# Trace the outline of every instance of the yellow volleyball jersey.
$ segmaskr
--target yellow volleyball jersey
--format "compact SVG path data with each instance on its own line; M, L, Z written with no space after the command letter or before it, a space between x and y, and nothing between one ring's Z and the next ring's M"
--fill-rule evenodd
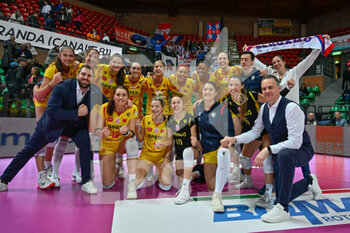
M110 66L108 65L102 65L104 66L99 66L96 71L97 71L97 79L98 77L97 85L100 86L101 89L103 93L109 100L113 98L115 90L117 86L116 80L117 78L117 76L112 76L109 71Z
M130 121L130 120L134 118L138 118L138 108L134 105L130 108L127 109L123 112L119 114L116 112L114 110L112 115L107 114L107 107L108 103L104 103L100 108L99 113L104 119L104 126L107 126L110 131L110 135L107 137L103 137L102 144L103 142L103 146L108 145L119 142L124 139L124 136L119 131L122 126L126 126Z
M184 110L192 115L193 115L193 105L191 100L194 93L194 83L193 79L189 78L186 79L186 83L182 86L181 87L178 83L178 77L174 75L172 75L169 77L173 76L171 80L175 80L171 82L176 86L177 90L178 93L182 94L182 98L184 102Z
M167 148L157 149L155 145L158 141L164 142L166 139L166 127L167 119L164 117L165 118L163 122L159 124L156 124L152 118L153 115L148 115L144 116L141 122L141 126L144 130L144 143L142 147L142 150L146 150L149 155L150 153L155 156L160 152L164 152Z
M145 79L142 75L140 78L137 82L131 82L130 80L130 76L128 75L126 75L124 82L124 86L127 87L128 91L129 99L137 106L139 106L140 101L143 101L143 95L142 97L140 96L142 88L142 85L145 80Z
M219 98L223 97L228 91L228 83L229 79L231 76L240 75L242 72L242 68L239 66L232 66L227 74L223 74L222 69L220 68L214 71L214 72L210 78L210 81L214 82L217 85L219 94L220 94Z
M49 65L45 71L44 76L44 77L49 79L52 80L54 75L58 72L56 65L53 63ZM66 74L65 75L62 71L62 76L63 80L71 78L76 78L78 69L77 66L76 68L73 62L70 66L70 69L68 73ZM51 90L46 97L40 102L36 100L35 101L35 106L37 107L42 106L46 107L50 96L51 94Z
M151 106L152 98L156 96L156 93L160 92L163 94L165 103L164 107L163 114L168 115L170 110L169 107L169 100L168 102L169 96L169 92L176 93L177 93L177 89L175 85L174 86L170 80L163 76L162 84L158 87L156 87L153 81L153 78L145 78L145 80L142 86L142 87L145 91L146 94L147 92L147 98L146 115L150 115L152 113L151 110Z

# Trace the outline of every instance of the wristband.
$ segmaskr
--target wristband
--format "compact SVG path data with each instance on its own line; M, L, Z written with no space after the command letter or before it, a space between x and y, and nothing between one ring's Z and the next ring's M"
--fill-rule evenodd
M121 134L125 137L129 134L129 131L128 130L125 134Z
M51 84L46 85L51 89L52 89L54 88L49 85Z
M131 130L127 131L129 132L133 135L130 137L134 137L135 135L135 133Z

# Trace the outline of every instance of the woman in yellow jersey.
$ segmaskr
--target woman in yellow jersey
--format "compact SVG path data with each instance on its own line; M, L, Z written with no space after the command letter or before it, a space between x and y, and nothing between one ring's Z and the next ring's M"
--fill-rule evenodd
M204 62L200 62L202 63L199 63L196 69L196 72L193 72L192 77L192 78L194 81L194 87L195 99L198 100L203 98L202 93L202 91L204 84L210 80L211 76L209 72L209 68L207 64Z
M228 81L229 77L236 75L240 75L242 72L242 68L239 66L229 66L229 58L227 53L223 52L221 52L218 56L218 64L220 68L214 71L213 73L210 81L214 82L217 86L218 88L219 98L224 96L225 95L228 88Z
M129 69L130 74L126 75L124 83L124 86L127 87L129 94L129 98L133 103L134 105L138 106L139 114L139 119L142 119L143 115L142 109L143 99L143 95L141 96L143 81L144 83L145 79L142 75L142 70L141 66L138 62L134 62L131 64L130 71Z
M101 66L97 69L97 76L96 74L97 79L92 82L97 85L101 88L101 89L104 95L110 100L113 98L116 87L124 85L125 75L125 71L123 61L123 57L119 54L116 53L110 58L109 65L105 65Z
M136 170L136 180L129 180L128 191L127 198L137 198L136 189L141 188L147 173L154 165L157 167L157 171L159 175L159 186L162 190L167 191L171 189L173 177L173 171L172 167L169 163L169 152L171 147L162 147L160 144L166 140L166 127L167 119L163 112L165 105L163 95L159 94L152 98L151 107L152 115L147 115L142 119L141 126L137 133L138 141L144 141L141 153L138 160ZM129 171L129 176L131 172Z
M52 176L49 178L56 183L55 187L58 187L60 185L59 172L59 168L66 148L68 143L68 137L60 137L55 147L54 154L53 169ZM97 117L99 109L103 102L103 97L101 96L91 95L91 103L100 103L95 106L91 106L90 119L89 134L91 142L92 149L93 151L96 138L94 132L96 125ZM96 69L98 68L99 60L99 52L95 49L91 48L87 51L84 63L80 63L77 67L79 69L84 65L90 65L94 71L94 78L96 78ZM72 180L78 182L76 183L81 183L80 163L79 150L76 146L75 151L75 168L72 175ZM92 175L93 173L93 166L92 168ZM97 98L101 98L98 101Z
M135 174L128 179L135 180L136 166L138 154L138 145L136 141L133 137L135 134L136 119L138 118L138 108L134 105L130 108L128 108L128 90L123 86L118 86L115 91L114 97L109 102L104 104L101 106L98 118L97 127L95 131L96 136L102 138L100 145L100 151L99 151L101 163L101 173L103 186L106 190L114 186L119 170L116 164L116 153L127 153L128 159L127 161L128 165L129 174Z
M164 76L165 62L159 60L154 63L154 75L150 78L146 78L143 84L141 96L143 96L144 91L145 92L147 93L147 98L146 115L148 115L152 113L151 109L151 105L153 97L155 97L157 93L161 93L164 97L164 103L163 114L165 115L169 115L169 111L170 113L168 98L169 100L169 92L176 93L177 93L177 89L175 85L172 84L170 80L165 77Z
M171 103L171 107L174 113L168 118L167 127L167 140L163 143L159 143L158 147L166 147L171 146L174 142L175 148L176 159L175 163L176 169L176 174L178 178L179 186L181 187L176 198L174 199L175 204L183 204L187 202L190 198L190 190L189 186L192 179L198 178L198 173L192 173L194 161L199 155L199 151L202 148L198 148L199 145L191 145L191 138L197 137L197 129L192 115L184 110L184 101L180 95L176 95L172 97Z
M52 88L59 83L68 78L75 78L76 76L77 69L74 64L75 56L74 50L70 47L62 47L53 63L49 65L45 71L43 81L40 87L36 92L35 99L34 103L36 108L37 119L39 119L44 112L46 108L47 104ZM39 166L43 166L41 164L48 170L52 169L51 165L51 161L53 153L53 150L55 143L49 143L46 148L46 154L45 163L40 161L37 162L39 171ZM45 160L40 155L38 160ZM57 183L56 186L60 186Z
M191 101L192 100L192 96L194 93L194 81L190 78L189 73L189 67L182 65L180 67L179 65L176 74L171 75L168 79L176 86L178 92L182 94L182 99L184 102L184 110L192 115L193 115L193 105Z

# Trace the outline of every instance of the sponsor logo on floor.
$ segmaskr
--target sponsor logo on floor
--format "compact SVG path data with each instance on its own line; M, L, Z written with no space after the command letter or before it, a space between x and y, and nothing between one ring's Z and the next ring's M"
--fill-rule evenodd
M176 232L218 232L223 233L235 231L244 232L255 232L315 227L319 227L338 224L350 224L350 190L334 191L328 189L321 200L315 201L311 200L311 193L307 193L290 203L289 209L291 216L289 220L281 223L273 224L265 223L260 220L261 216L266 213L265 209L254 206L258 199L257 195L224 196L223 201L225 208L225 213L212 213L211 198L205 197L197 197L193 200L183 205L178 206L174 204L174 199L158 199L136 200L116 201L115 206L112 233L137 232L165 232L169 233Z

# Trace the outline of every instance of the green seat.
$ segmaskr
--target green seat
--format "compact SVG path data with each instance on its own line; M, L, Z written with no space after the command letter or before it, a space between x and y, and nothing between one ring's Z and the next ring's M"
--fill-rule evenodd
M319 95L321 91L319 86L315 86L314 88L313 86L313 92L317 95Z
M314 101L316 96L315 97L315 93L312 92L311 91L307 97L307 99L311 100L309 101Z
M301 101L301 105L304 106L308 106L309 104L309 99L304 99Z
M307 89L309 92L313 92L313 88L311 87L307 87Z
M340 111L341 107L339 106L332 106L331 111L330 109L331 112Z
M24 99L22 99L21 104L21 108L20 112L21 110L20 115L22 116L26 116L26 100Z

